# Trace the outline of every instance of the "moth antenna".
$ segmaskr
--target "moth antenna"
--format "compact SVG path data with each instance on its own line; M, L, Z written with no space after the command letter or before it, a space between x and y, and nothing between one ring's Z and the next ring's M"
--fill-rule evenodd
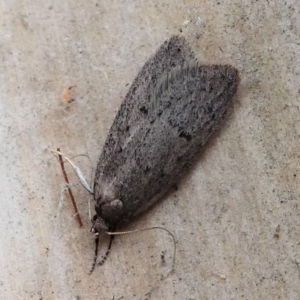
M172 237L174 246L173 259L172 265L172 269L170 270L174 270L175 265L176 247L176 241L174 235L168 230L162 227L156 226L154 227L144 228L130 231L116 232L106 232L106 234L114 236L115 235L122 235L136 233L143 231L151 230L154 229L158 229L166 231Z
M93 261L92 266L90 270L89 275L91 275L95 268L97 260L98 255L99 239L99 235L98 235L96 236L95 237L95 251Z
M64 163L61 155L59 154L58 156L62 171L65 181L67 185L67 189L75 212L75 215L80 227L82 227L83 226L80 215L78 211L77 205L75 200L71 189L69 185L69 181L67 175L67 174L64 167ZM58 147L57 151L60 152L60 150Z
M88 192L92 194L94 193L92 188L90 187L82 173L79 167L78 167L66 156L61 152L59 151L51 150L51 152L59 155L63 157L68 161L74 170L80 181L82 185Z
M99 235L96 235L95 240L95 252L93 262L91 269L89 273L89 275L91 275L95 268L98 256L99 240ZM114 239L114 236L110 236L110 241L106 252L102 259L98 264L99 265L103 265L107 258L110 252L111 247Z
M114 237L112 234L110 237L110 241L106 252L102 259L98 264L99 266L104 264L110 252L111 248L114 238Z

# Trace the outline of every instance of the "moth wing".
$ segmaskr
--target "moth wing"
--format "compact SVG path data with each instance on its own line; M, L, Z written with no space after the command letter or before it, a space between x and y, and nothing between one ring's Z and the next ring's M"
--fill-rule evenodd
M182 66L187 63L195 59L194 55L184 37L174 36L162 44L153 57L148 60L136 77L120 107L111 128L99 159L96 171L94 183L94 195L95 199L98 203L107 200L103 200L104 194L106 199L111 198L115 198L115 196L108 187L123 162L119 162L124 158L121 153L123 150L121 145L124 145L133 135L137 128L142 127L145 121L144 114L146 112L150 99L152 91L152 87L155 86L162 76L178 66Z
M139 214L150 206L173 186L193 163L210 137L218 128L225 115L239 84L239 76L237 70L229 66L199 66L192 58L165 70L154 84L148 81L146 90L135 99L129 91L122 105L111 129L97 168L95 183L95 198L98 204L102 201L110 201L114 199L121 199L125 216L121 216L123 221ZM124 131L124 127L118 128L119 125L130 128ZM128 106L132 101L134 105Z

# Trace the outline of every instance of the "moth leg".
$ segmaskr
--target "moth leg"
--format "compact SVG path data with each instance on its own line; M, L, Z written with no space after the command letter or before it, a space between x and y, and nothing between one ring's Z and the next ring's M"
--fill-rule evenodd
M110 237L110 241L106 252L102 259L98 264L99 266L104 264L110 252L111 247L114 239L114 237L112 234Z
M93 262L91 269L89 273L89 275L91 275L95 268L97 260L98 254L99 240L99 236L98 234L95 238L95 252Z

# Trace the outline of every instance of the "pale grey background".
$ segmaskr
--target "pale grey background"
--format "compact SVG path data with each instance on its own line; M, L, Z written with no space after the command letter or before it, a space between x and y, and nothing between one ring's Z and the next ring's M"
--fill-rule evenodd
M202 299L300 299L300 230L299 183L300 115L299 107L300 37L300 4L297 0L281 1L248 0L218 1L81 1L71 0L63 1L11 0L0 3L0 147L1 151L0 218L0 299L7 299ZM88 218L88 196L68 166L68 170L85 228L78 228L67 196L63 194L64 183L59 164L49 150L59 147L70 156L85 154L92 160L81 157L75 159L90 179L107 134L119 106L136 74L161 43L174 34L181 34L185 36L201 62L232 64L240 70L242 80L233 112L220 133L212 141L196 166L175 192L126 229L134 229L152 226L163 226L173 232L178 242L175 273L165 278L171 267L173 244L166 232L155 230L127 236L117 237L111 254L104 266L97 268L92 276L88 275L94 249L93 236L88 232L91 224ZM63 89L75 84L74 95L76 101L68 106L61 101ZM160 256L165 255L165 264Z

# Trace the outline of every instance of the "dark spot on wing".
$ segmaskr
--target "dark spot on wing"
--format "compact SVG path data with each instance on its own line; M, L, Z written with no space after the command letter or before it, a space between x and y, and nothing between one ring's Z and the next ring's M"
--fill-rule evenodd
M140 109L141 112L146 115L148 114L148 109L144 106L143 105Z
M191 134L190 134L187 132L181 131L179 135L179 137L186 139L186 141L190 141L192 138Z

